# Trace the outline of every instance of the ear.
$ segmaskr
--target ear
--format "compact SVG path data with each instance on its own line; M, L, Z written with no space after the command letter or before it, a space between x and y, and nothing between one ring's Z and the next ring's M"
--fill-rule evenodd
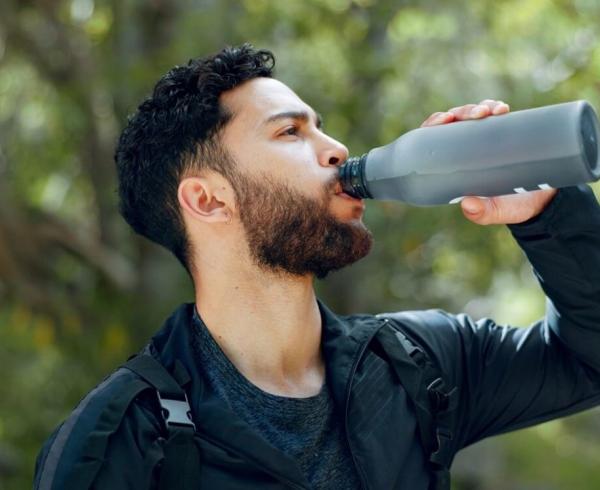
M213 174L203 177L189 177L182 179L179 185L178 192L178 201L184 213L191 218L206 223L228 223L231 221L233 209L233 192L228 182L221 176L217 174Z

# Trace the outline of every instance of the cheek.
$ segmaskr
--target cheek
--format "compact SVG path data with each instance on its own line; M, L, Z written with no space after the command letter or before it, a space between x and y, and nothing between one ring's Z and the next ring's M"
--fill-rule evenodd
M283 177L287 182L296 186L300 185L311 189L317 192L323 187L324 179L326 179L328 174L320 165L312 153L303 150L303 145L290 145L288 147L270 155L269 170L270 173ZM296 151L291 147L297 148Z
M268 176L278 182L284 183L289 186L302 192L306 195L315 198L322 197L327 179L331 177L331 172L320 166L311 147L307 142L300 140L296 142L277 142L266 145L246 145L243 152L237 152L237 157L242 171L255 177Z

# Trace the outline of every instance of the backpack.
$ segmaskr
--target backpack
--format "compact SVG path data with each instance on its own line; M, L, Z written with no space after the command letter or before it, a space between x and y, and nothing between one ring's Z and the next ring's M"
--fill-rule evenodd
M131 357L122 367L134 372L140 379L132 379L104 409L94 431L95 437L89 439L84 450L84 459L101 461L105 453L110 435L116 432L129 406L139 395L148 390L155 391L166 433L162 451L152 456L153 475L157 475L158 490L195 490L199 479L200 466L196 463L201 459L199 449L194 440L196 430L184 386L189 382L190 376L180 361L176 361L172 374L157 360L146 352ZM383 351L404 388L415 409L421 442L429 455L429 463L433 478L429 490L450 490L450 478L449 467L453 456L451 445L451 419L458 397L457 388L447 389L444 379L421 346L383 316L378 316L382 323L374 339L376 346ZM82 466L70 477L68 488L90 488L100 468L100 464Z

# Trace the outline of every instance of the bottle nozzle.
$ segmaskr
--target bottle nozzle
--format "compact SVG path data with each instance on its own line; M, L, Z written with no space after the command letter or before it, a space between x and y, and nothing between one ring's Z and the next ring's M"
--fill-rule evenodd
M365 165L367 157L367 152L360 157L350 157L344 164L340 166L339 171L340 182L344 192L354 197L361 198L373 198L366 186L364 173L365 169Z

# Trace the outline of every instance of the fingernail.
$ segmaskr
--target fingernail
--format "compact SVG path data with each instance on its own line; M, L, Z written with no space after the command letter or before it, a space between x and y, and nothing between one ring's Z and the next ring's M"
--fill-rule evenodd
M493 112L493 114L498 114L502 111L503 111L508 107L507 104L502 103L494 107Z
M483 115L485 111L485 106L479 105L473 108L470 113L470 116L475 117L479 117Z

